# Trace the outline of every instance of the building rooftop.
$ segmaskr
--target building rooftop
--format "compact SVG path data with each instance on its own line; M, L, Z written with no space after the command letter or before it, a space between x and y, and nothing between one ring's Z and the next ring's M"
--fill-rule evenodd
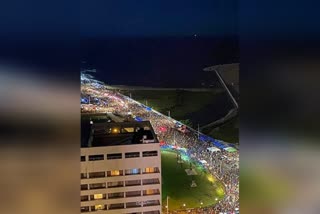
M95 122L91 125L89 121L84 121L82 125L82 131L81 148L92 147L110 146L125 145L139 144L148 143L158 143L156 136L152 127L149 121L133 122L117 122L119 123L111 122Z

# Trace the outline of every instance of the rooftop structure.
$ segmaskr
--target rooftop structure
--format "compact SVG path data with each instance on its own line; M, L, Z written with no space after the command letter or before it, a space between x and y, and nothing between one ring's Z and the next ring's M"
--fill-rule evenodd
M83 135L85 143L81 147L81 175L81 190L80 194L81 198L81 212L94 212L98 211L102 214L134 213L145 214L161 214L161 163L160 146L151 125L149 121L137 122L106 122L98 123L87 120L82 131L89 130L87 135Z
M83 127L88 130L82 130L83 136L85 138L82 145L83 148L88 147L114 146L121 145L144 144L147 143L159 143L149 121L143 121L139 122L125 122L117 123L111 122L101 123L85 124Z

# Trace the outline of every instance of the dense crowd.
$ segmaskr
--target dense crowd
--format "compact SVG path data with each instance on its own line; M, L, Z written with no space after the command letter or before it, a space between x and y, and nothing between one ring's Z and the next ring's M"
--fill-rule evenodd
M166 145L170 145L175 147L186 148L187 155L197 161L204 161L204 167L224 184L225 190L225 198L212 207L200 208L190 210L178 211L173 211L169 213L206 213L204 214L235 213L239 208L239 152L230 152L220 149L214 152L208 150L208 148L213 146L211 142L200 140L198 132L190 128L188 128L182 131L179 127L182 127L175 120L157 112L149 109L145 106L119 93L103 89L105 88L95 88L88 85L82 85L82 97L87 100L82 100L82 112L110 112L121 115L128 114L132 115L135 118L141 118L150 122L160 142Z

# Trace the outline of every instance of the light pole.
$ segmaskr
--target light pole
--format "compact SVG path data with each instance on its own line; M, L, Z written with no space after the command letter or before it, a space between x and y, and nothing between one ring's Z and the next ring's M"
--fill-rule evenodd
M200 135L199 128L199 122L198 124L198 141L200 137L199 136Z
M166 205L167 210L167 214L168 214L169 204L168 206L169 197L167 195L167 207Z
M168 116L170 119L170 109L168 112Z

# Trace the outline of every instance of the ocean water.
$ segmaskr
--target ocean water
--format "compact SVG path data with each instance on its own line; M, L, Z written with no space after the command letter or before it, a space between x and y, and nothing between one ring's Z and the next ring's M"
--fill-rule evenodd
M208 80L208 75L202 71L205 67L217 64L231 63L239 61L239 52L238 41L236 37L224 38L178 37L172 38L154 37L149 38L120 38L98 39L89 39L81 41L81 59L87 62L82 66L97 69L96 78L109 84L124 85L136 85L160 87L200 87L202 82Z

